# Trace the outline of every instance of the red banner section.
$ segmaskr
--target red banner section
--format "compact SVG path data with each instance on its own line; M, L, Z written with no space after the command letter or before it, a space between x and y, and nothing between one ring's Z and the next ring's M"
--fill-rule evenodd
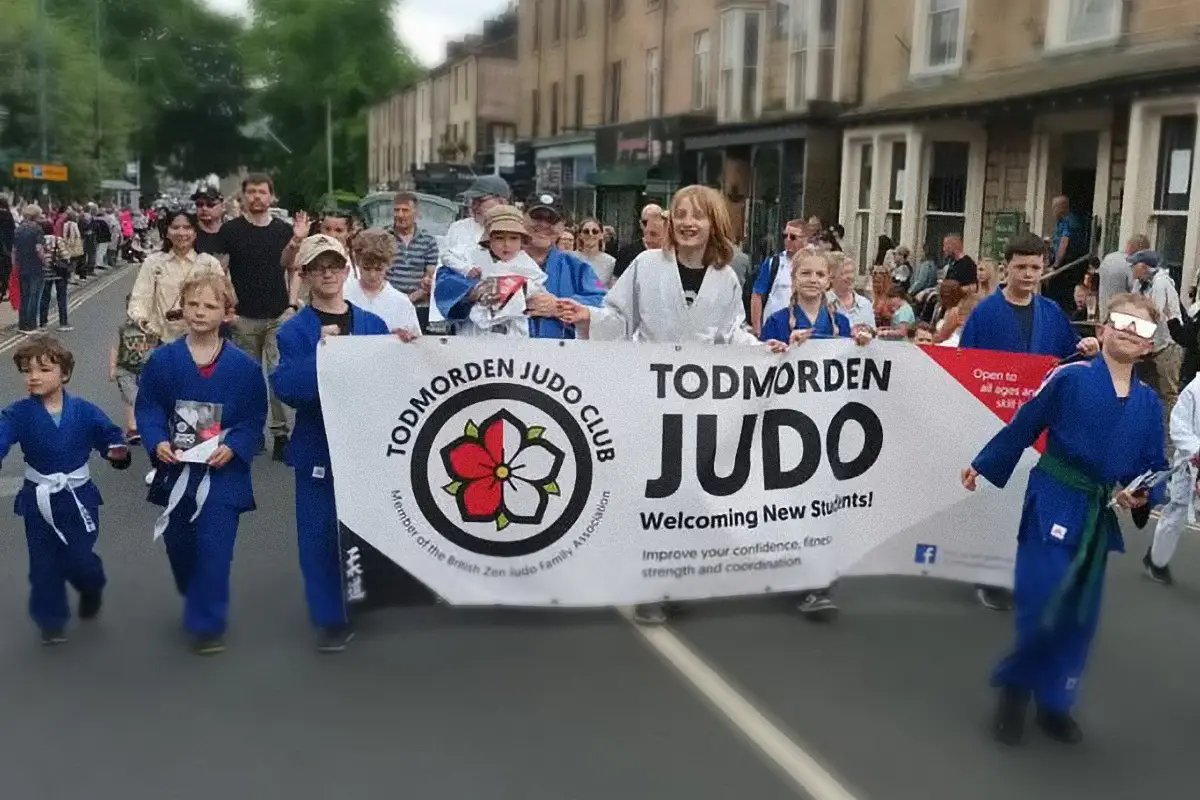
M1035 394L1048 373L1057 365L1058 359L1052 356L1021 354L985 350L963 349L940 346L927 346L922 348L929 356L1006 423L1014 417L1020 405ZM1045 439L1044 433L1035 446L1039 452L1044 451Z

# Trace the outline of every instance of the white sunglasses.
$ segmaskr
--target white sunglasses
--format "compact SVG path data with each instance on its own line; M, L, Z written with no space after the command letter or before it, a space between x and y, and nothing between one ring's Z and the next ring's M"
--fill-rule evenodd
M1155 322L1132 315L1114 311L1110 313L1109 325L1119 331L1132 332L1137 336L1143 339L1152 339L1158 327Z

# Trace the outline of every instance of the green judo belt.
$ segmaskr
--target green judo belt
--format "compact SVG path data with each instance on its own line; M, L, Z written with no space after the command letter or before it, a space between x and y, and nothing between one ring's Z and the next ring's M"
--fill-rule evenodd
M1096 481L1070 463L1047 452L1040 459L1036 467L1066 487L1085 494L1088 500L1078 550L1063 579L1055 590L1043 613L1042 624L1048 628L1055 628L1066 597L1075 589L1079 589L1076 621L1082 625L1089 617L1098 602L1110 536L1119 530L1117 517L1109 505L1111 487Z

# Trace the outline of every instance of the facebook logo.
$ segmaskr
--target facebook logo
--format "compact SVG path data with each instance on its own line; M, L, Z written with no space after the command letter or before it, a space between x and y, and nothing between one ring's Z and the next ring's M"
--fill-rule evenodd
M932 565L936 563L938 547L934 545L918 544L915 551L915 563L926 565Z

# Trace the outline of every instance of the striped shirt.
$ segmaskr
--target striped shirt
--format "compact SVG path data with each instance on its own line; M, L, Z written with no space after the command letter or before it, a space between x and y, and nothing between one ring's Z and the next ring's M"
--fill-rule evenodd
M395 288L406 295L419 289L427 268L436 266L439 262L438 246L434 237L421 229L416 228L408 245L400 237L396 236L397 249L395 257L387 273L387 280Z

